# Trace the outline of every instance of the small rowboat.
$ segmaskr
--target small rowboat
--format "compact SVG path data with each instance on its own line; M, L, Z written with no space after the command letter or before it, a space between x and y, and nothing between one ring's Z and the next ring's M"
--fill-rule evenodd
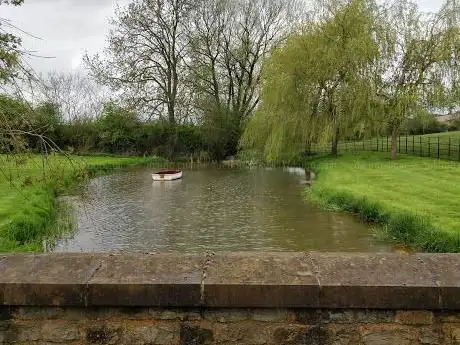
M182 178L182 171L180 170L162 170L152 174L152 179L155 181L170 181L180 179Z

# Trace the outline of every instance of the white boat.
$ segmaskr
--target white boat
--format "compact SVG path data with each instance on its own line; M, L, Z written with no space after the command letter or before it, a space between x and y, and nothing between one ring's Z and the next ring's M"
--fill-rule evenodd
M155 181L170 181L180 179L182 178L182 171L180 170L162 170L152 174L152 179Z

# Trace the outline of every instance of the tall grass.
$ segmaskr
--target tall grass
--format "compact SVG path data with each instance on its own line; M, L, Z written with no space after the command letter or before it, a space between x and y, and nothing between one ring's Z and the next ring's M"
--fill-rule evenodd
M366 222L375 223L383 234L401 243L425 252L460 252L460 197L460 164L452 162L439 162L416 157L402 157L397 161L391 161L383 154L379 153L350 154L334 158L325 158L313 161L309 166L318 173L318 179L307 192L308 198L326 208L341 210L355 214Z

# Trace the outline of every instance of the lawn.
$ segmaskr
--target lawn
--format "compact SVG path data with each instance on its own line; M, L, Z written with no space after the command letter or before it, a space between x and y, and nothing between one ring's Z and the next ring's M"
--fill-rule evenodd
M83 157L77 156L68 156L52 155L45 159L41 156L12 156L0 155L0 252L21 251L41 251L43 240L57 235L58 230L55 225L58 214L56 207L55 197L84 179L98 174L139 165L143 165L162 162L157 158L122 157L88 156Z
M308 197L324 206L347 211L360 215L363 220L379 224L382 231L402 243L423 251L436 252L460 252L460 163L402 155L395 161L389 160L387 153L367 153L347 154L334 158L320 158L311 163L313 168L318 174L318 179L308 193Z

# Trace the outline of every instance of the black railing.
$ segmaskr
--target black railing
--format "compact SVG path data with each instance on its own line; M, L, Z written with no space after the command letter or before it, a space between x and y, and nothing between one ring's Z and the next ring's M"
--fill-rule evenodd
M460 161L460 137L438 136L400 136L397 140L397 153L409 154L424 157L428 157L440 159ZM339 143L338 152L364 152L368 151L379 152L391 152L391 137L381 137L358 141L344 141ZM330 145L313 145L311 152L318 153L324 153L332 151Z

